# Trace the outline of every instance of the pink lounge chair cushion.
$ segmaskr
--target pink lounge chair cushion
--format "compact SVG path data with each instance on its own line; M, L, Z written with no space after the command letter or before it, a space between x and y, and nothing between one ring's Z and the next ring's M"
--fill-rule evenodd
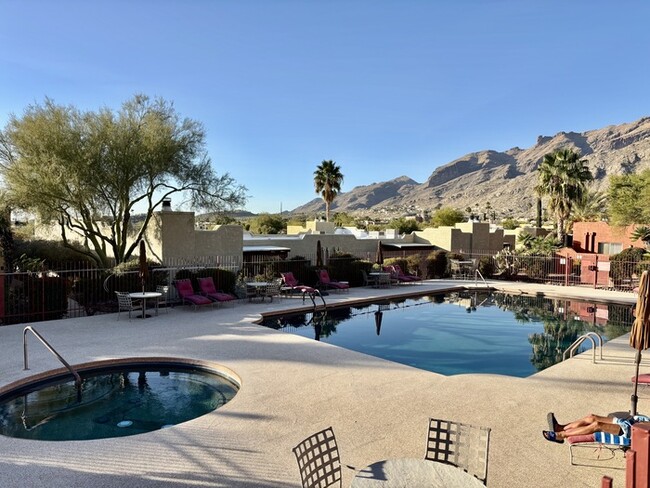
M217 292L207 294L208 297L216 300L222 302L235 300L235 298L233 295L226 293L217 291Z
M328 270L321 270L319 274L320 279L321 283L336 289L348 289L350 284L334 281L331 280L327 271Z
M640 374L638 377L638 383L641 384L650 384L650 374ZM635 380L635 376L632 376L631 379L632 382L636 381Z
M210 304L213 302L206 297L196 294L195 294L192 286L190 280L179 280L174 283L176 288L179 295L183 301L187 301L195 305L203 305Z
M595 439L594 434L588 434L584 435L579 435L567 437L566 439L569 444L587 443L591 442L595 442Z
M198 282L202 293L206 296L212 300L222 302L235 300L236 297L228 293L226 293L216 290L212 277L206 277L204 278L198 278Z
M316 291L314 288L306 285L299 284L298 280L294 276L292 272L286 272L281 274L285 286L293 290L297 290L306 293L312 293Z

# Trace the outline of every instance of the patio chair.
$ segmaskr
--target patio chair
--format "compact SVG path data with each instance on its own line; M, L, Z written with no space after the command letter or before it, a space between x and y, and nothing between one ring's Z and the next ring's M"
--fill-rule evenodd
M158 309L162 306L164 307L166 313L168 313L168 309L170 305L169 290L169 286L165 285L157 285L156 292L161 293L161 295L158 299L156 306L156 313L158 313Z
M120 314L123 310L128 312L129 320L131 319L131 311L142 310L142 304L140 300L133 300L130 296L128 292L123 292L115 291L118 301L118 314L117 318L119 321Z
M264 297L269 297L271 302L276 295L280 300L281 296L281 291L282 279L275 279L268 284L266 288L264 293Z
M200 290L202 295L205 296L215 303L223 303L232 302L234 307L234 305L236 298L234 295L217 290L212 277L205 277L201 278L197 278Z
M461 469L480 480L485 485L487 481L490 428L476 426L452 421L430 418L429 423L425 459L452 465Z
M317 284L317 288L332 289L341 291L344 290L349 290L349 283L345 282L334 281L330 279L327 269L322 269L318 271L318 276L319 280Z
M378 278L379 277L375 276L370 277L365 270L361 270L362 275L365 287L370 287L377 288L379 285Z
M195 293L190 280L188 279L182 279L174 281L174 285L183 304L191 304L195 310L200 306L208 305L212 305L213 301L206 297Z
M312 287L305 285L300 284L298 280L295 277L292 272L281 273L282 281L281 292L289 294L295 291L302 292L304 302L305 294L314 293L316 290Z
M302 488L319 488L342 487L341 474L341 466L339 454L335 436L331 427L330 427L314 434L305 439L292 450L296 457L301 477Z

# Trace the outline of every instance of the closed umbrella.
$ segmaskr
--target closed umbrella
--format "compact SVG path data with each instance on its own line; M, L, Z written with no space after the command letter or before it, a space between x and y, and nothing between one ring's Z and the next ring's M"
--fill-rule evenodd
M142 290L143 294L145 292L145 288L146 282L148 278L148 269L146 253L145 241L141 239L139 250L139 276L141 280Z
M630 335L630 346L637 350L635 359L636 369L634 388L634 392L631 398L631 414L636 416L638 399L637 393L638 389L638 379L641 356L641 351L650 348L650 280L648 276L648 271L643 271L640 281L634 321Z
M376 254L376 258L375 260L378 265L382 265L384 261L382 245L380 239L378 242Z
M379 310L374 313L375 319L376 330L376 334L379 336L380 334L383 316L383 312Z
M322 250L321 241L319 240L317 241L316 250L316 267L321 268L323 265L323 254Z

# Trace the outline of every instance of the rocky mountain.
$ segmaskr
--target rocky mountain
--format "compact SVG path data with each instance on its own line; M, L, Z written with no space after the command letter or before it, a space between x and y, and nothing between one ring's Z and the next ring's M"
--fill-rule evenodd
M356 187L338 196L332 204L332 211L342 211L358 214L396 216L435 210L441 206L450 206L464 210L468 207L483 212L488 204L501 217L530 218L534 217L536 197L534 191L537 179L536 170L544 155L559 149L571 148L581 153L595 178L591 188L595 190L606 190L609 175L633 173L650 167L650 117L645 117L637 121L579 133L573 132L560 132L553 136L539 136L535 145L526 149L515 147L503 152L487 150L469 154L437 168L424 183L418 183L406 176L402 176L391 181ZM291 211L311 215L324 212L325 207L322 199L317 198Z

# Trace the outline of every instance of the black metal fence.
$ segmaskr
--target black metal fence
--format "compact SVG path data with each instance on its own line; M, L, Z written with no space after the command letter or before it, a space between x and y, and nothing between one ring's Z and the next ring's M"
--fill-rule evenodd
M374 252L354 255L337 252L327 257L311 255L285 259L275 256L261 255L241 257L231 256L211 256L197 259L172 261L167 267L151 266L144 284L137 269L117 273L113 270L92 268L87 264L34 272L0 273L0 323L4 325L117 312L116 291L154 291L158 285L167 285L170 291L169 300L173 303L176 296L172 284L174 279L213 276L218 289L236 293L243 282L251 280L267 280L290 270L301 283L312 286L317 285L317 268L327 267L332 279L349 282L351 286L361 286L363 282L362 272L378 266ZM507 251L494 252L399 251L385 250L382 257L385 263L399 263L403 270L425 279L442 278L473 280L477 278L477 271L486 279L497 279L534 282L570 286L584 286L617 290L635 291L641 271L650 268L650 262L633 262L609 261L608 257L595 255L557 256L524 256Z

